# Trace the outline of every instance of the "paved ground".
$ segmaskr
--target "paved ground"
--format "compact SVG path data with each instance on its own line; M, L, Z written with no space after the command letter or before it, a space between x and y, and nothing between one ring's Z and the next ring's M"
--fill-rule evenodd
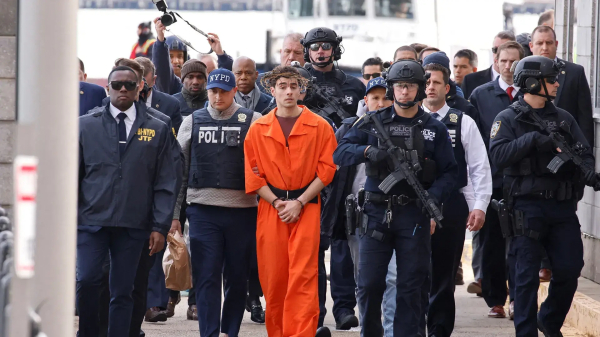
M506 319L493 319L487 317L488 309L483 299L467 293L465 285L457 287L456 291L457 313L456 324L453 336L460 337L472 336L483 337L507 337L515 335L513 322ZM181 302L176 309L176 315L164 323L144 323L142 328L146 333L146 337L199 337L198 322L186 320L187 298L183 298ZM268 337L264 325L253 323L246 312L241 328L239 337ZM335 322L331 314L332 301L328 294L327 302L328 312L325 321L325 325L331 328L334 337L360 337L359 330L353 331L335 331ZM466 283L468 284L473 278L472 270L470 264L470 236L468 234L463 262ZM572 328L564 327L562 331L565 337L585 337ZM329 255L326 253L326 264L329 265Z

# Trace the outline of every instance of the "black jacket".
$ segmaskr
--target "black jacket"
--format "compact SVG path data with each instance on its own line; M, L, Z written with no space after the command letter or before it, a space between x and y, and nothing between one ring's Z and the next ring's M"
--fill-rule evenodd
M449 107L456 109L464 113L470 117L474 120L481 134L483 139L486 139L490 134L483 132L483 126L478 112L476 108L466 99L456 94L456 86L451 85L450 90L446 97L446 102Z
M90 110L98 106L103 105L103 101L107 96L106 91L103 87L93 84L85 82L80 82L79 92L80 96L79 101L79 116L83 116Z
M465 98L470 99L471 94L477 87L492 81L492 65L490 68L470 74L466 75L463 80L462 86L461 87L463 91Z
M566 66L560 73L558 78L559 86L556 98L553 103L558 107L565 110L570 113L578 124L585 137L590 144L594 144L594 127L592 103L590 89L585 73L584 68L580 65L562 60L559 60L564 62Z
M172 123L175 133L177 133L181 124L183 119L181 114L180 107L178 100L172 96L159 91L153 88L152 93L152 98L151 107L159 111L169 117Z
M157 231L166 236L171 224L174 205L177 197L176 184L176 172L170 139L172 131L167 124L149 115L146 111L146 105L135 102L136 117L128 137L126 150L122 157L119 153L118 124L110 112L108 104L99 111L80 117L79 144L79 177L78 226L121 227Z
M356 165L340 167L337 171L332 182L325 188L327 197L322 204L321 221L321 234L332 238L335 229L336 234L344 231L345 221L345 205L344 207L345 198L351 193L352 185L354 181L356 173ZM351 117L343 121L342 124L335 134L338 143L350 129L358 117ZM345 235L336 235L336 239L346 239Z

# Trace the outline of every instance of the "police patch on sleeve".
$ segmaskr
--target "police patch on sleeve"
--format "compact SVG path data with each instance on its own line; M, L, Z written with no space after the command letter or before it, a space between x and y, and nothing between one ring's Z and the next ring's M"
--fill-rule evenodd
M491 139L495 138L499 130L501 125L501 121L495 121L491 129L490 136Z

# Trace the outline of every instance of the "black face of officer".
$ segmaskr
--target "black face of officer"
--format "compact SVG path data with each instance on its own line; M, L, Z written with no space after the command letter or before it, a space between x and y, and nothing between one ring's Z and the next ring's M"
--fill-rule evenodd
M138 86L136 74L130 71L124 70L113 72L109 79L109 85L110 89L109 92L111 104L120 110L125 111L131 107L138 95ZM134 87L132 90L130 82L134 82Z

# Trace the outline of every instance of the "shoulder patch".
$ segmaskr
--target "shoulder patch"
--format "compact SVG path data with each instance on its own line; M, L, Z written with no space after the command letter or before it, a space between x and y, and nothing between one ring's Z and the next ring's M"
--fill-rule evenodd
M501 121L495 121L493 125L492 126L490 134L490 138L493 139L497 134L499 130L501 125Z

